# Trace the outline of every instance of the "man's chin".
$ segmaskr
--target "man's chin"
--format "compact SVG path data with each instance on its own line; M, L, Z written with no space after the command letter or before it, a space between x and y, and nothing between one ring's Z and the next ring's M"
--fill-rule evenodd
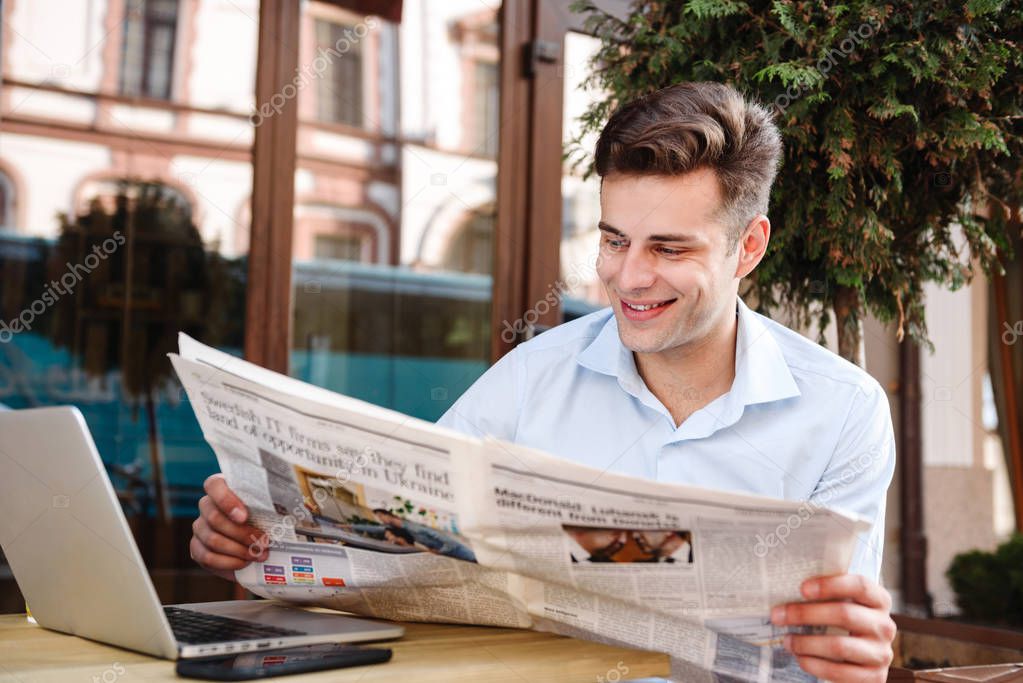
M637 334L627 331L623 333L621 327L619 327L619 335L621 343L625 348L634 353L649 354L657 353L664 350L667 346L662 338L649 335Z

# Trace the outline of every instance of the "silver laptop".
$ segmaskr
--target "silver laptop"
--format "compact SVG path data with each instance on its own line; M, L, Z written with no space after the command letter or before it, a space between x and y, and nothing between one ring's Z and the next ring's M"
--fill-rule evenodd
M385 640L402 637L404 629L399 626L330 614L314 613L264 600L212 602L162 607L82 415L74 407L53 407L0 413L0 544L37 622L47 628L170 659L198 657L304 645Z

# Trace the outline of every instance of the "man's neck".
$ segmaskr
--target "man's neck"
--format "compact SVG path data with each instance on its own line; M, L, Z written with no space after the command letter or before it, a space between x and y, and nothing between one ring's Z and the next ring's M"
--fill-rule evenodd
M670 412L676 425L680 425L693 413L730 390L735 374L735 354L737 331L737 318L734 314L725 316L703 340L655 354L634 354L637 370L648 388Z

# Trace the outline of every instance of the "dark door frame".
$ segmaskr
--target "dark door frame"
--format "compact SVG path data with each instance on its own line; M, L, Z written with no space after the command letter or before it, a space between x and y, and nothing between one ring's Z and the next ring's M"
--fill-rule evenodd
M492 362L498 359L534 332L562 322L560 299L560 252L562 217L562 122L564 102L564 73L563 58L566 33L586 31L582 17L570 11L571 0L504 0L502 11L501 126L498 174L494 300L492 312ZM600 0L597 5L622 17L628 13L628 0ZM535 326L526 325L525 313L534 310ZM539 306L541 301L555 302L555 306Z
M281 373L287 373L291 333L291 258L297 130L297 96L287 100L275 115L259 119L254 132L250 240L245 335L245 359ZM300 11L301 3L290 0L261 0L255 94L256 110L292 80L298 67Z

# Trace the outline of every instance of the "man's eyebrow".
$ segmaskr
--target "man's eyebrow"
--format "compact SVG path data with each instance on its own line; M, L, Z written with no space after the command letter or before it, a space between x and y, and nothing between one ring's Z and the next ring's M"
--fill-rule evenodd
M598 221L598 229L602 231L609 232L618 236L627 237L624 233L603 221Z
M696 236L684 234L658 234L649 236L647 239L652 242L701 242L702 240ZM623 232L603 221L598 221L598 229L602 231L609 232L618 236L627 237Z

